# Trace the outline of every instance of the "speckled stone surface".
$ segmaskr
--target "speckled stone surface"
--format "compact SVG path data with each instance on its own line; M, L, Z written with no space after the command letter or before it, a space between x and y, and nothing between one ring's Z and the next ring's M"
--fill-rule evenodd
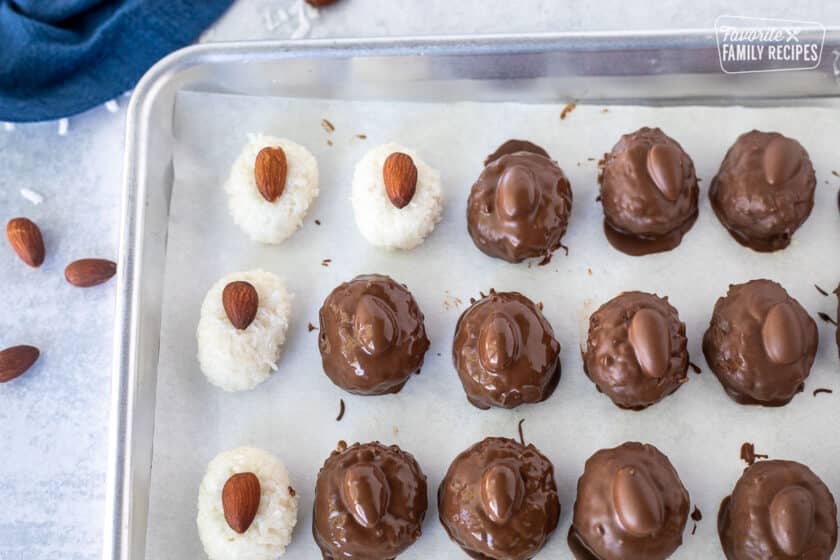
M101 107L69 120L66 135L58 135L59 122L0 127L0 220L24 214L42 225L47 251L46 263L36 271L19 263L5 242L0 244L0 347L31 343L43 349L40 361L24 376L0 388L0 559L93 559L101 556L111 365L111 348L115 282L83 291L69 286L63 279L63 267L73 259L90 256L116 258L125 107L129 99L119 98L117 112ZM203 39L207 41L254 39L383 36L464 33L526 32L711 27L716 15L730 14L815 20L829 25L840 23L840 3L817 0L802 0L795 3L779 0L715 0L704 2L665 0L649 7L620 0L601 0L596 11L592 2L562 3L555 0L401 0L345 0L319 13L298 7L299 0L241 0ZM30 188L45 196L44 203L36 206L19 195L19 188Z

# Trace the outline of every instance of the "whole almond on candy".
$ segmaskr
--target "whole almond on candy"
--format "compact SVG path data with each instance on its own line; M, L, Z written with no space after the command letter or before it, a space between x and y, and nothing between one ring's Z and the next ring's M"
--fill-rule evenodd
M228 318L235 328L239 330L244 330L252 323L257 313L259 304L259 300L257 292L253 285L247 282L241 281L235 281L226 285L222 293L222 299L223 307Z
M256 475L250 472L236 474L230 477L224 485L222 493L222 503L224 516L229 526L239 534L245 533L252 523L258 510L261 496L261 488L259 480Z
M383 178L387 196L395 207L400 209L408 205L415 194L418 176L417 168L409 155L399 152L394 152L387 157L383 166Z
M255 161L255 180L257 187L263 198L269 202L274 202L277 198L281 196L285 188L288 166L286 156L284 150L280 147L267 147L260 150Z

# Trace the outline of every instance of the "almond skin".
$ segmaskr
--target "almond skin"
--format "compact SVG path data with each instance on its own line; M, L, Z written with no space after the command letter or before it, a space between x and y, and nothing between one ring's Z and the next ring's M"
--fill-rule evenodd
M253 285L244 281L235 281L226 285L222 293L222 301L224 309L228 318L235 328L239 330L244 330L252 323L257 313L259 304L259 300L257 292Z
M65 268L65 277L70 284L79 287L90 287L104 283L116 274L116 264L111 260L92 258L78 260L71 263Z
M4 383L12 380L24 374L39 358L40 352L38 348L26 345L21 345L8 348L4 350L0 351L0 383Z
M21 260L28 265L35 268L40 267L44 261L45 255L45 249L40 229L35 223L28 219L23 217L14 218L8 222L6 230L9 244Z
M252 523L258 510L261 496L261 489L259 480L256 475L250 472L234 474L228 479L223 488L222 495L222 503L224 515L229 527L240 534L245 533Z
M262 196L269 202L273 202L282 195L285 187L288 166L286 156L284 150L280 147L265 147L258 154L255 161L255 181L258 189Z
M386 158L383 167L383 177L387 195L392 203L396 208L400 209L408 205L415 193L418 175L417 169L412 159L409 155L399 152L394 152Z

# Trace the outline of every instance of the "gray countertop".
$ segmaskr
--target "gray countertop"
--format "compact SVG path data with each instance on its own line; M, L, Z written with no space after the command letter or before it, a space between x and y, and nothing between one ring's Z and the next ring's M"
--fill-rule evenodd
M6 243L0 243L0 307L0 347L31 343L43 350L38 364L24 376L0 388L0 559L91 559L101 555L115 282L87 290L72 288L63 279L64 265L78 258L94 256L116 259L125 108L129 98L122 97L109 107L100 107L62 123L54 122L0 127L0 222L21 214L35 220L42 227L47 248L47 262L35 271L19 263ZM311 37L349 37L471 33L683 28L711 27L716 16L724 14L787 18L840 24L840 3L823 0L740 0L629 2L622 0L591 2L560 2L553 0L343 0L329 10L299 12L296 0L240 0L202 40L208 41ZM42 193L44 201L37 206L19 194L22 187Z

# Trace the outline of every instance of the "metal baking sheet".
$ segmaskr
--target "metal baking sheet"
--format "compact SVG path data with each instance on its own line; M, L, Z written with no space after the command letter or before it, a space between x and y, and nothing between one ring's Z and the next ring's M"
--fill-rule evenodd
M290 558L308 558L316 554L308 529L313 477L337 438L396 442L415 454L429 476L431 497L451 457L485 435L515 435L517 421L524 417L526 436L554 461L564 511L545 557L568 557L565 541L576 482L586 457L600 447L635 438L659 444L674 462L705 518L676 557L705 558L720 556L714 526L717 504L740 471L737 456L739 441L755 439L760 451L811 463L835 491L840 480L817 465L839 451L807 418L833 418L831 397L803 395L781 410L746 409L730 404L708 370L651 411L639 414L620 412L596 392L581 371L577 349L586 317L598 304L623 289L635 287L670 295L687 323L693 360L703 365L698 343L715 299L725 291L725 284L709 279L708 269L730 267L731 282L765 274L781 281L814 314L834 306L810 287L814 281L828 287L840 276L834 264L815 259L808 246L837 225L832 185L830 143L817 142L816 129L832 130L833 113L814 105L831 105L838 90L829 56L818 71L738 77L720 75L712 36L704 31L675 34L575 35L357 42L324 42L198 46L172 56L155 68L136 90L129 115L118 312L105 558L201 557L194 524L194 497L209 451L200 451L185 469L164 471L174 441L216 451L239 444L258 444L280 454L302 491L301 514ZM179 243L178 233L195 226L194 216L178 215L175 163L178 101L208 93L224 94L247 110L249 97L277 97L277 112L294 98L323 99L323 109L384 101L423 102L429 118L462 102L515 102L536 131L547 104L557 116L564 103L575 99L582 104L557 130L558 137L539 137L507 123L485 141L458 144L473 171L452 171L444 144L405 133L397 119L391 138L370 138L369 146L392 139L417 146L444 173L448 196L445 219L428 243L413 253L390 255L369 250L359 236L339 228L342 214L325 191L347 188L351 166L366 145L313 146L324 171L321 196L309 217L325 216L319 229L311 223L279 249L254 248L233 230L225 258L208 256L207 247ZM668 129L694 158L705 188L727 146L744 127L775 128L800 138L813 155L820 183L817 207L791 249L777 255L755 256L730 242L703 199L700 220L685 242L707 249L706 260L681 261L679 252L641 260L620 257L607 247L599 230L600 209L594 202L594 161L621 133L641 124L663 123L664 110L683 115L684 132ZM305 330L330 287L360 272L387 272L410 285L425 311L433 345L424 371L398 396L372 400L345 395L329 384L311 354L316 337ZM511 266L482 256L472 245L463 228L463 205L482 156L511 134L542 141L571 177L576 197L567 259L560 254L546 267ZM480 412L467 406L448 358L452 327L467 298L491 287L520 290L544 303L563 347L564 376L556 395L544 404L507 411ZM193 360L193 335L200 295L221 273L256 265L284 274L297 295L294 320L280 374L250 394L222 395L202 379ZM219 187L245 132L284 133L282 119L257 128L254 119L243 118L225 142L195 145L215 157L204 178ZM204 432L191 439L173 425L155 424L156 410L186 396L192 399L183 412L208 410ZM422 538L405 557L461 557L455 545L433 548L445 538L431 507ZM195 267L192 317L187 307L163 308L183 283L170 284L172 259L187 260ZM186 345L182 360L185 394L158 393L158 374L173 374L162 358L176 341ZM474 280L447 287L422 259L448 259L467 256ZM830 331L821 324L821 349L809 387L829 386L837 364ZM613 109L601 115L601 104L618 102L651 105L724 104L693 120L681 109ZM148 516L153 481L179 497L179 517ZM561 135L600 116L612 141L572 142ZM208 225L231 228L220 192L202 201ZM428 434L395 414L399 408L449 420ZM243 414L257 403L284 407L285 421ZM333 255L315 254L314 247L333 233L342 238ZM717 146L692 140L695 131L714 127L722 139ZM307 403L323 423L297 424L293 416ZM738 104L788 107L755 112L749 125L750 110L727 107ZM297 274L284 254L312 261ZM339 397L347 401L348 417L335 424ZM365 133L359 121L348 120L343 134ZM695 456L706 445L721 450L708 460ZM583 293L563 288L583 279L590 287ZM694 491L719 478L715 493ZM837 32L828 32L826 53L837 43ZM709 420L710 405L728 420ZM362 249L361 259L337 258L343 255ZM319 266L323 258L334 259L329 269ZM434 399L437 390L448 394L444 402ZM155 442L154 433L174 438ZM760 439L770 425L774 436ZM163 533L172 547L161 546Z

